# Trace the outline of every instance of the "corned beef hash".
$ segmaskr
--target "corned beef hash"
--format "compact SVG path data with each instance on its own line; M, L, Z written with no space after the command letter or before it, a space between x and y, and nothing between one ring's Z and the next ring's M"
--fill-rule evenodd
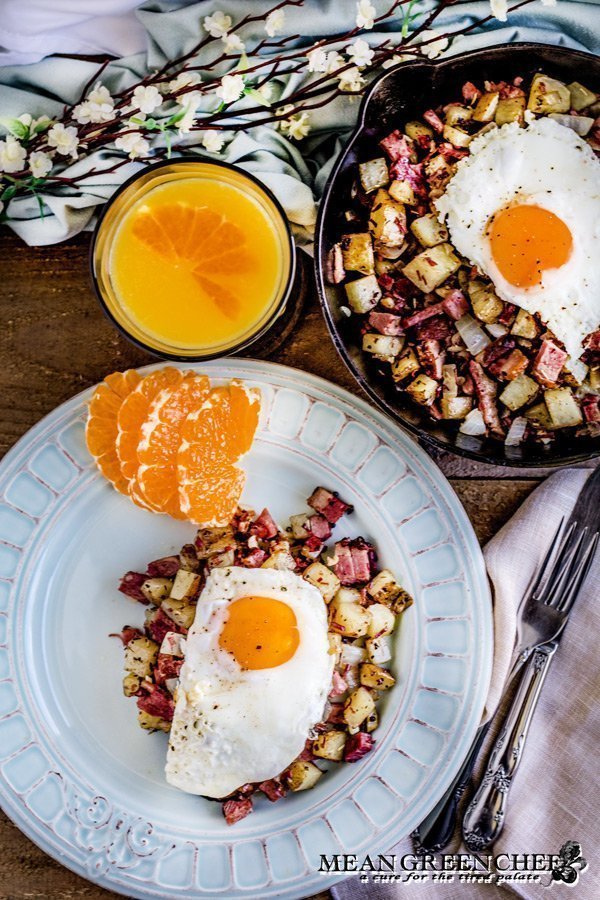
M567 85L540 72L530 81L466 83L456 101L424 112L420 120L401 123L360 161L346 216L347 227L329 253L327 278L334 284L344 283L347 304L341 310L356 320L357 338L379 373L401 395L427 409L433 419L454 422L464 434L498 439L513 447L525 441L549 444L563 428L592 438L600 434L600 104L596 93L578 82Z
M221 800L226 821L232 825L252 811L253 797L258 791L274 802L289 792L312 788L323 775L322 762L355 762L373 749L379 695L394 685L389 638L398 617L413 601L388 570L378 570L375 547L363 538L341 539L330 550L325 546L337 522L353 509L333 492L318 486L307 501L312 511L291 517L288 528L282 532L266 508L262 513L240 508L228 527L199 529L194 544L185 545L179 554L150 562L145 573L127 572L119 588L123 594L148 606L144 628L125 626L120 635L125 647L124 694L137 700L139 724L145 729L170 733L165 773L169 783L187 792Z

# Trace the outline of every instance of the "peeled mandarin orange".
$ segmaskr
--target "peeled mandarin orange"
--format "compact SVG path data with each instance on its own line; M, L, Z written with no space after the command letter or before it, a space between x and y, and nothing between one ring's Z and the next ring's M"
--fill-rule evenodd
M226 316L233 318L238 314L242 299L232 286L225 283L228 276L244 274L256 267L257 260L246 246L246 235L242 229L218 213L205 207L188 205L184 203L169 203L152 209L148 206L141 208L133 228L133 234L155 252L176 265L186 265L199 287Z
M142 428L149 415L151 405L160 392L167 388L177 387L183 381L184 373L173 367L168 367L150 373L141 379L135 390L125 398L118 412L117 423L116 451L123 478L128 482L130 495L135 502L148 508L137 488L136 479L139 466L138 448L142 435Z
M245 483L245 473L235 465L241 456L250 449L258 423L260 408L260 393L256 390L247 388L240 382L234 381L227 385L214 388L202 407L189 415L180 431L182 440L178 455L179 496L181 509L187 518L198 524L215 526L226 524L234 513Z
M180 507L177 476L177 456L181 440L181 427L190 413L201 407L209 393L210 383L206 376L188 374L177 387L166 388L159 393L151 404L148 416L141 430L141 438L137 448L139 466L134 481L143 499L152 510L169 514L175 518L186 518Z
M90 401L86 426L86 440L87 446L100 471L113 485L121 493L127 494L127 480L123 477L116 450L116 441L118 429L117 421L120 408L128 396L134 391L141 380L141 376L134 370L128 370L122 373L114 373L108 376L98 385Z

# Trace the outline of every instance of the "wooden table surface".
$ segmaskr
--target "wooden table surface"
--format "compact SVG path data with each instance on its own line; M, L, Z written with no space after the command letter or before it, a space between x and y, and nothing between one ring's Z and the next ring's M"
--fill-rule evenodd
M2 454L35 423L72 395L102 379L109 372L138 366L154 361L149 355L128 343L104 317L93 294L88 272L89 235L81 235L65 244L42 248L29 248L4 228L0 233L0 360L0 447ZM540 470L506 469L479 464L444 453L433 452L434 457L451 482L466 509L482 544L505 522L546 473ZM68 898L107 898L119 896L94 886L53 861L22 835L0 811L0 900ZM357 395L363 395L332 346L316 299L312 289L298 324L286 341L269 358L332 380Z

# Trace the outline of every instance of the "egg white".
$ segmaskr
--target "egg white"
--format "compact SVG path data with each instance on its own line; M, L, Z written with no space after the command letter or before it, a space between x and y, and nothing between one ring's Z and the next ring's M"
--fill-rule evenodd
M187 792L217 798L226 796L247 782L260 782L280 774L301 752L311 728L322 719L333 671L334 656L329 653L326 606L318 590L291 571L230 567L213 569L199 599L194 623L186 639L185 660L181 671L165 769L167 782ZM300 640L294 656L281 666L259 670L242 670L232 655L220 648L219 638L232 601L250 595L274 598L286 603L295 613Z
M572 130L548 118L540 118L524 129L514 122L489 131L472 141L469 156L461 160L443 195L435 203L441 221L446 221L452 242L457 251L491 279L499 296L533 314L538 313L545 324L564 345L572 361L578 360L583 351L583 338L600 326L600 163L589 145ZM573 240L573 251L568 261L560 268L545 270L540 285L520 289L509 283L500 273L493 259L486 231L492 217L501 210L516 203L534 204L546 209L558 216L570 229Z

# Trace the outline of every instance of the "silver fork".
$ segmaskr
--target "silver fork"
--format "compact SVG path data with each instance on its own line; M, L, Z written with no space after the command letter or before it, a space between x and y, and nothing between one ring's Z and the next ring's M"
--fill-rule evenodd
M575 523L566 530L549 571L545 576L537 579L529 601L532 605L531 618L527 620L522 634L532 637L536 630L536 623L539 616L543 622L554 621L558 627L553 639L538 646L529 659L499 734L493 746L482 781L466 811L463 821L463 837L467 848L476 851L486 849L499 837L504 825L509 792L521 759L527 734L550 663L556 651L571 610L584 583L595 554L599 538L598 531L591 538L586 527L580 528ZM546 562L553 556L549 554Z
M576 524L565 529L562 519L543 560L527 591L519 608L516 644L505 686L509 685L526 662L538 648L556 639L564 628L574 597L568 605L552 605L544 601L546 597L556 597L559 589L564 586L576 554L578 556L583 535L579 532L581 539L578 544L575 539ZM411 835L416 852L428 851L439 852L450 842L454 831L459 802L470 780L472 771L490 724L489 722L480 726L461 769L450 787L435 807ZM553 585L555 589L551 594L544 595L543 591Z

